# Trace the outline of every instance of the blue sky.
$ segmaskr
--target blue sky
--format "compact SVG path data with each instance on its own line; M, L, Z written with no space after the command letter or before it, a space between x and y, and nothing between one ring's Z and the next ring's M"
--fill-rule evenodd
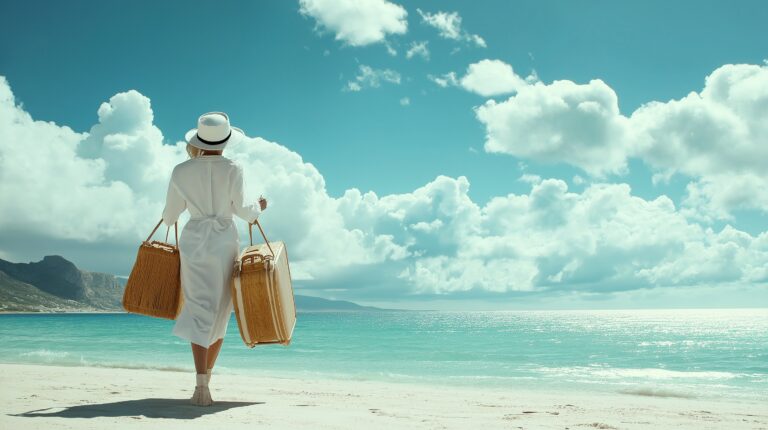
M715 177L717 172L671 167L654 155L627 156L625 171L594 174L561 154L531 154L512 143L503 153L483 150L490 125L479 121L475 108L492 99L501 104L516 91L486 97L457 84L441 87L434 80L453 72L457 78L468 75L468 67L485 59L507 63L521 79L533 74L543 86L563 79L585 87L592 79L600 79L617 95L620 114L627 117L644 104L682 99L692 91L701 92L707 76L726 64L765 65L768 10L764 2L660 2L557 1L541 2L392 2L406 13L395 19L406 30L386 32L377 40L359 43L344 37L316 11L332 11L333 3L288 1L195 3L185 2L59 2L15 1L0 5L0 74L6 78L18 106L36 120L51 121L80 133L93 132L99 106L118 93L134 90L151 100L152 124L162 132L164 144L175 145L203 111L223 110L251 136L279 143L313 165L322 176L329 197L340 198L349 188L375 192L379 196L410 193L442 175L469 180L468 197L481 208L496 196L528 194L533 183L521 175L565 181L569 191L580 193L595 183L628 184L632 195L649 201L665 195L680 209L690 183ZM691 222L718 232L728 224L756 238L766 230L765 208L759 200L718 209L721 216L690 218ZM447 38L424 17L455 13L461 20L457 38ZM380 85L348 91L362 71L362 67L398 75L397 83L380 76ZM338 297L385 304L399 300L361 290ZM92 270L120 270L83 250L79 263ZM405 55L414 43L426 43L429 57ZM485 290L474 288L457 300L485 300ZM2 248L6 256L36 258L34 250L14 251ZM675 171L668 181L652 181L653 174ZM342 270L319 284L345 281ZM7 238L25 229L7 227ZM755 297L745 292L743 304Z

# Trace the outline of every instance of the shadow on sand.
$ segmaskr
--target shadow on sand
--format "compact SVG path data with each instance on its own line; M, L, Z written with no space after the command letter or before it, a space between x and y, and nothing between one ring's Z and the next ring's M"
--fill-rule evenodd
M80 405L61 408L57 407L40 409L18 414L8 414L12 416L25 417L50 417L73 418L116 417L134 417L143 416L149 418L194 419L206 415L213 414L233 408L250 406L265 403L259 402L215 401L213 405L203 407L190 404L188 399L179 399L147 398L146 399L132 400L108 403Z

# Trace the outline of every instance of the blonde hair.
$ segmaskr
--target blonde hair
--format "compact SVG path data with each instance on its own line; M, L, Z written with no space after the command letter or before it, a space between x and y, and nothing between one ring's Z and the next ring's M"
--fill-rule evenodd
M188 143L186 149L187 152L190 158L195 158L199 157L203 155L211 155L216 154L221 155L223 152L223 150L216 150L218 151L209 150L207 151L196 147Z
M198 157L202 154L203 150L192 145L188 143L186 147L186 150L190 158L196 158Z

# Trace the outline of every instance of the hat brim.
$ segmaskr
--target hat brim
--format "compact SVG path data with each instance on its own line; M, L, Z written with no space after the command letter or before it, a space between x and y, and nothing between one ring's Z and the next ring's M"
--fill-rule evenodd
M245 137L243 130L237 127L230 126L232 132L230 137L224 142L216 144L209 144L201 141L197 136L197 128L192 129L185 133L185 140L191 145L200 149L209 150L221 150L229 144L235 142L239 141Z

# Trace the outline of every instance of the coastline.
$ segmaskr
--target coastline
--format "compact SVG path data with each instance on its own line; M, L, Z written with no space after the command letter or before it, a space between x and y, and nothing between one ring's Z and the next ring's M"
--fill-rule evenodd
M704 311L747 311L764 310L768 313L768 307L761 304L750 307L692 307L618 308L544 308L496 309L463 310L449 309L418 309L378 308L374 310L362 309L298 309L297 312L308 313L326 312L351 313L369 312L373 313L384 312L405 312L464 313L468 312L501 313L509 312L513 313L528 312L534 313L549 312L624 312L671 311L691 312ZM38 314L42 315L51 314L125 314L130 313L123 310L97 310L67 310L53 311L49 310L31 311L10 311L0 310L0 315L6 314L10 315L17 314Z
M98 310L87 310L79 311L75 310L49 311L0 311L0 315L22 315L31 314L40 315L63 314L124 314L129 313L125 311L109 310L100 311Z
M757 402L663 397L631 394L608 394L574 391L546 391L515 388L446 387L412 383L270 376L256 372L249 376L214 373L210 387L215 404L210 407L195 407L188 403L194 384L194 373L173 372L157 370L20 364L0 364L0 401L5 406L0 421L1 428L63 428L96 429L117 424L120 429L153 424L169 428L253 428L254 424L269 428L314 429L380 429L557 428L644 429L672 428L687 429L755 429L768 427L768 408Z

